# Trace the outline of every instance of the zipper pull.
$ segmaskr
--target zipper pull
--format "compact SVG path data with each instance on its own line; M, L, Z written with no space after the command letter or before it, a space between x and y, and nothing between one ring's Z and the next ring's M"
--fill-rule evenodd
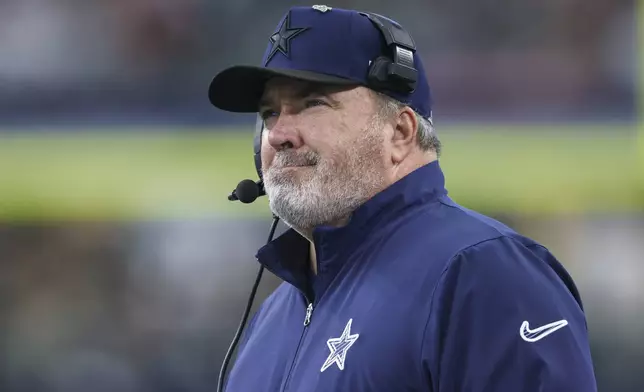
M310 302L307 308L304 322L304 326L308 326L310 323L311 318L313 309L313 304L311 303Z

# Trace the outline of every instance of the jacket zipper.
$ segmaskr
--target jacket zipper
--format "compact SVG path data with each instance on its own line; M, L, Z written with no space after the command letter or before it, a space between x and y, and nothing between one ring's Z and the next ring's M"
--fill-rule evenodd
M282 391L287 391L293 371L299 354L302 343L306 335L311 319L314 308L313 302L307 299L307 306L306 311L305 318L303 322L304 327L299 341L297 346L296 351L285 382Z

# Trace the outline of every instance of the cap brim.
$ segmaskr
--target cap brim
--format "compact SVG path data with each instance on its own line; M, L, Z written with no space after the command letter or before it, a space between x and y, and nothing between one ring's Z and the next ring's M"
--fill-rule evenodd
M232 112L245 113L257 112L259 103L262 96L266 82L270 79L277 76L283 76L306 81L337 85L355 85L360 84L353 80L309 71L288 69L267 68L252 66L234 66L222 71L213 78L209 88L209 98L211 103L220 109Z

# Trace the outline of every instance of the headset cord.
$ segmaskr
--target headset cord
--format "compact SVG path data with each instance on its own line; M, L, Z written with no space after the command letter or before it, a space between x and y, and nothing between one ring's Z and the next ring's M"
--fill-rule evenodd
M217 392L223 392L224 381L227 368L233 353L243 332L244 327L246 323L252 307L256 293L262 277L264 269L264 265L260 265L257 275L249 296L248 301L241 320L234 337L229 347L223 362L219 375ZM267 244L272 241L279 219L280 218L273 214L273 219L267 240Z

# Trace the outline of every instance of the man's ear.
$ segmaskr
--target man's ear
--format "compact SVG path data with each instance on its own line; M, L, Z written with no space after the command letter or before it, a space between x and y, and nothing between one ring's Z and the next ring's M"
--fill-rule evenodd
M405 159L413 150L416 145L418 122L414 112L410 107L406 106L399 111L395 121L391 142L392 150L392 160L395 165Z

